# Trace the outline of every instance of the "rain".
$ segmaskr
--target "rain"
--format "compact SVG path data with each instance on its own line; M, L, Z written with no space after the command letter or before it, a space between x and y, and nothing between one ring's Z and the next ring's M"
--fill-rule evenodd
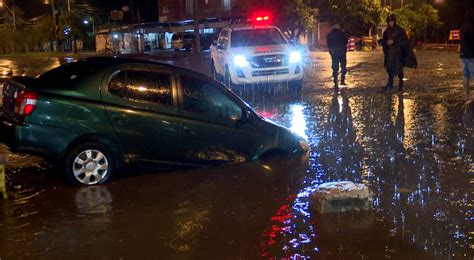
M47 163L36 157L12 154L2 145L0 151L10 155L7 167L7 188L11 198L0 205L0 255L9 258L46 256L58 257L79 251L78 257L88 255L118 257L155 255L166 258L179 255L185 258L225 258L286 257L294 259L329 258L459 259L472 256L474 151L473 117L464 113L459 60L455 53L444 51L422 51L417 53L420 67L405 73L405 92L384 93L380 91L386 79L382 66L382 53L348 53L347 87L336 90L332 88L329 55L323 52L311 53L307 62L302 92L297 96L283 85L270 92L265 85L258 89L246 89L239 95L260 115L287 127L309 141L311 151L306 157L279 156L254 161L201 169L164 171L129 169L106 185L71 190ZM373 206L371 210L319 214L311 208L310 198L320 184L334 181L350 181L367 184L373 194ZM8 61L10 66L24 69L24 73L33 76L65 61L60 59L35 62L12 59ZM210 74L207 53L200 58L168 57L152 57Z

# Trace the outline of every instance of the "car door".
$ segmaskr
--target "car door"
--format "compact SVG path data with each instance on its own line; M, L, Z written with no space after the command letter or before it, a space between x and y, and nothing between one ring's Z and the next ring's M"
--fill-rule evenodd
M179 134L179 120L177 116L177 100L174 73L171 69L157 65L127 64L116 67L110 71L109 77L105 80L101 92L103 101L107 104L106 109L109 119L123 147L125 158L133 162L137 161L155 163L167 163L176 161L176 145Z
M217 59L213 62L216 62L216 66L218 74L224 75L225 71L226 57L226 53L228 52L229 32L228 30L224 29L223 29L220 34L218 38L218 40L216 48L216 53Z
M180 139L178 152L183 161L192 164L211 164L235 162L242 162L254 155L256 151L255 144L255 132L254 123L251 119L247 118L248 110L235 96L222 85L209 79L187 73L185 74L178 74L179 89L179 112L181 119Z

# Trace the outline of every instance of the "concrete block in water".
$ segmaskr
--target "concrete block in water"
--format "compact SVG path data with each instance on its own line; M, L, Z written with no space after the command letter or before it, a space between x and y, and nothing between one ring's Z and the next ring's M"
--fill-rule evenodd
M311 196L311 208L318 212L323 213L343 212L350 211L358 211L371 209L373 204L373 195L366 184L358 183L354 183L350 181L343 181L339 182L332 182L321 184L315 192Z

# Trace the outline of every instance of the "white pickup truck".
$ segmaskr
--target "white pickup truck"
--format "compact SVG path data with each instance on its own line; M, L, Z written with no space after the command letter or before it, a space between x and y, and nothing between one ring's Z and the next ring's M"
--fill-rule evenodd
M303 76L303 67L302 54L291 44L288 41L277 27L270 25L232 25L221 30L216 43L211 46L212 70L214 78L223 80L226 85L232 89L236 89L241 85L254 85L260 83L269 83L288 82L290 87L294 88L298 93L301 89Z

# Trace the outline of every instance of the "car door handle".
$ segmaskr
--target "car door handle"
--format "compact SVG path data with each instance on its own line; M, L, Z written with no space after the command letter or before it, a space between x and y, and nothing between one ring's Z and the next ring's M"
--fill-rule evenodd
M197 136L197 131L189 129L188 127L184 126L184 130L185 130L187 134L195 136L196 134Z
M129 117L124 114L112 114L112 117L116 123L121 124L123 124L127 122Z

